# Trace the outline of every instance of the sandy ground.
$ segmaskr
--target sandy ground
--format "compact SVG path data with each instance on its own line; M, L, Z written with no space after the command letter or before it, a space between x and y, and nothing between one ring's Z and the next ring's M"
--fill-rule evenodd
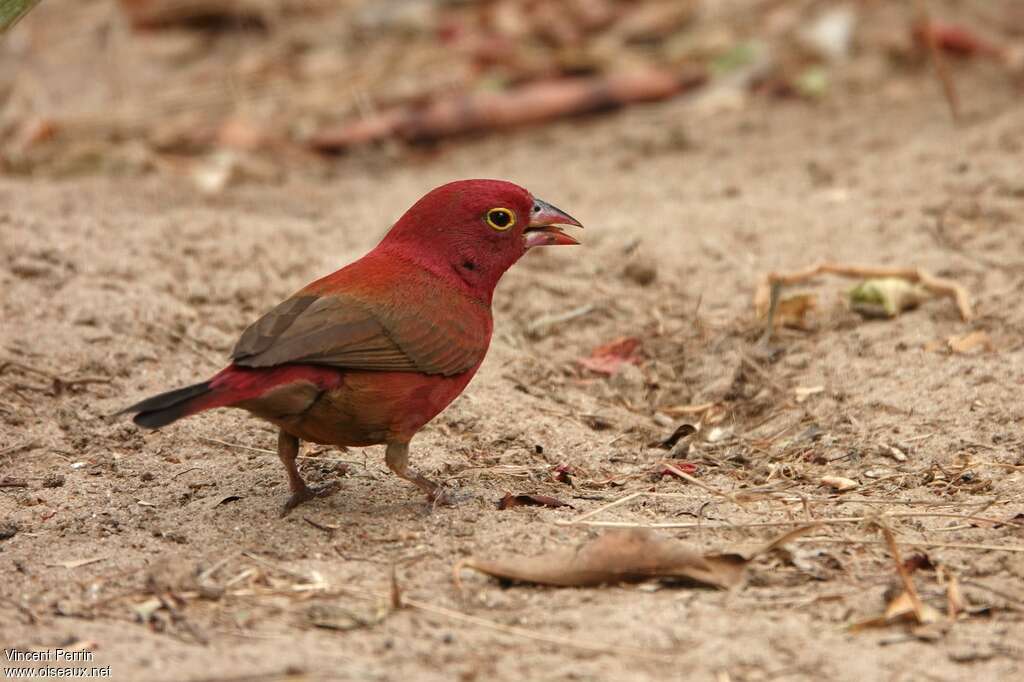
M119 680L521 679L882 680L1020 679L1024 654L1024 529L929 515L889 519L898 539L969 546L912 548L961 582L967 609L951 627L914 632L900 625L849 633L848 625L881 614L897 574L884 546L845 540L881 538L869 523L827 526L786 553L755 561L744 588L730 592L651 585L572 589L505 586L467 571L459 591L451 567L465 556L526 555L582 541L598 529L557 525L636 491L679 493L674 497L645 497L594 517L597 521L745 523L797 518L802 504L769 499L738 505L679 479L648 474L667 453L648 447L689 418L670 407L716 403L717 425L705 424L684 455L704 484L723 491L757 488L803 495L817 518L919 511L1010 519L1024 511L1024 325L1019 296L1024 278L1024 113L997 76L983 69L962 83L966 123L954 129L933 81L909 82L816 106L780 102L715 113L688 99L458 146L430 158L340 160L329 178L234 188L211 200L170 179L0 180L0 527L0 643L25 648L83 647ZM457 508L430 510L412 487L387 473L381 450L307 449L303 469L311 481L341 478L343 492L278 518L286 487L269 426L224 410L148 434L108 415L143 396L211 375L248 321L303 284L363 254L406 206L437 183L474 176L510 178L577 216L586 225L584 246L532 254L507 275L496 295L496 335L488 358L469 390L413 442L416 464L474 497ZM967 286L978 316L965 324L949 301L933 300L893 321L865 321L844 307L840 294L851 283L824 277L804 289L821 295L810 331L781 331L768 357L754 347L759 331L750 300L759 277L770 270L802 268L819 260L922 267ZM643 338L642 364L610 379L587 373L574 360L623 334ZM754 547L783 528L665 530L699 547L730 550ZM506 491L556 495L575 508L497 510ZM915 572L922 598L944 611L947 593L936 571ZM988 332L993 349L957 355L944 340L976 330ZM841 496L819 485L823 475L852 477L861 486ZM622 272L629 262L653 268L657 279L645 287ZM577 470L573 487L553 480L550 469L565 462ZM392 568L408 608L388 608ZM539 322L586 304L590 311L551 325ZM884 453L888 444L907 454L902 463ZM823 387L798 403L797 387Z

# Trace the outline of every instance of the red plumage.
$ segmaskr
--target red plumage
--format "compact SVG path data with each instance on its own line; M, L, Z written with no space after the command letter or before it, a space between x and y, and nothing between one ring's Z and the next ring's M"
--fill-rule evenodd
M239 407L280 427L278 451L288 474L292 495L284 510L335 488L313 490L305 485L295 465L299 440L344 446L387 444L387 465L399 476L415 483L435 501L443 496L440 487L408 467L408 443L414 434L462 393L484 359L492 334L491 299L500 276L532 246L577 243L555 225L580 223L512 183L492 179L453 182L429 192L401 217L375 249L359 260L304 287L251 325L242 335L232 354L232 364L206 382L158 395L128 408L139 425L155 429L187 416L218 407Z

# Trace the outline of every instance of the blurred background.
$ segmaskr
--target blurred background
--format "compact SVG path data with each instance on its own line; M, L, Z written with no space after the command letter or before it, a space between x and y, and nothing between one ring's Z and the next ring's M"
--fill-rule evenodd
M375 164L421 152L435 153L450 141L577 116L591 116L652 101L683 97L696 100L705 115L798 100L812 107L852 91L911 97L908 79L933 79L953 117L962 113L955 82L969 63L1009 91L1024 92L1024 3L1017 1L745 0L47 0L5 35L0 50L0 174L161 173L184 175L204 191L215 192L238 180L273 181L296 169L328 173L337 154L367 155Z

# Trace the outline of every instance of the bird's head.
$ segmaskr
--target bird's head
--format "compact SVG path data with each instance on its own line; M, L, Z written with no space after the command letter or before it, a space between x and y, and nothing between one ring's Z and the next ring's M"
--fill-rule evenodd
M554 245L571 245L579 243L559 228L563 225L582 227L578 221L559 209L535 197L525 189L513 183L497 180L465 180L448 183L432 190L415 203L394 225L381 243L381 247L412 260L444 276L460 280L474 293L489 299L502 274L532 247Z

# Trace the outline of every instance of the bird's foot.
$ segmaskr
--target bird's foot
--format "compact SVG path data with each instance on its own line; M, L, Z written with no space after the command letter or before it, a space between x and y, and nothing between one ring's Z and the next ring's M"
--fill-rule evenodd
M298 506L308 501L315 499L329 496L337 492L340 488L340 482L333 481L319 486L305 486L298 491L294 492L282 508L280 516L285 517L294 509Z

